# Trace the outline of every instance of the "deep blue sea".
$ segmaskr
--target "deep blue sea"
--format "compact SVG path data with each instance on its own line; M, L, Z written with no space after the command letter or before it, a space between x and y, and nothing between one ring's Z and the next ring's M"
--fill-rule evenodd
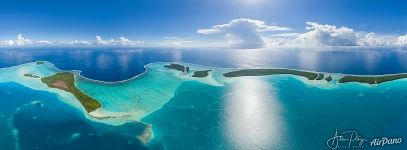
M274 77L244 78L223 86L213 86L193 81L184 82L179 86L171 99L160 109L140 120L151 125L155 137L146 145L141 144L134 136L143 130L144 125L132 122L119 126L113 126L87 120L79 110L58 100L56 94L31 89L15 83L0 83L0 146L0 150L57 150L86 149L109 150L168 149L172 150L209 149L243 149L321 150L328 149L327 142L336 132L355 131L360 137L369 140L364 142L363 149L407 149L407 144L388 145L375 147L369 146L372 139L385 137L390 138L407 138L407 79L372 86L353 83L340 85L332 88L313 86L305 83L292 76L272 76ZM358 74L383 74L407 72L407 54L403 50L381 49L322 51L306 50L255 50L213 49L176 49L154 48L130 49L104 48L18 48L0 49L0 67L8 67L35 61L44 60L51 62L58 68L64 70L80 70L85 77L97 80L116 81L128 79L145 71L144 65L154 62L184 62L208 66L226 68L251 68L255 67L286 68L335 73ZM335 146L345 146L343 142ZM350 149L359 149L362 147L354 147Z
M240 67L263 67L286 68L325 72L353 74L383 74L407 72L407 50L389 49L367 49L359 50L355 49L345 50L298 50L294 49L280 50L251 50L229 49L178 49L156 48L129 49L111 48L6 48L0 48L0 67L7 67L40 60L46 60L56 65L56 67L65 70L81 70L83 76L93 79L107 81L116 81L130 78L145 71L143 66L149 63L156 62L184 62L208 66L233 68Z
M90 121L84 118L82 114L76 109L59 101L55 95L47 92L35 91L15 83L0 83L0 111L1 115L0 122L0 134L2 138L0 140L0 148L3 150L9 150L18 149L25 150L38 149L51 150L59 149L63 150L82 149L104 149L102 150L121 149L131 150L136 149L146 149L135 138L130 135L132 129L142 125L134 124L130 124L119 126L110 126ZM130 126L123 130L123 126Z

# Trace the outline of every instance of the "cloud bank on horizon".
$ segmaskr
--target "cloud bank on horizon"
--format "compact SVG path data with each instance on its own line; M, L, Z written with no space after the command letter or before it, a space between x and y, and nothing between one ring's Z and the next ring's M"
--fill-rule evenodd
M334 25L322 24L315 22L305 22L307 32L301 33L291 32L292 28L275 26L265 24L265 22L260 20L244 19L236 19L229 22L228 24L216 25L209 29L198 29L197 32L206 35L220 34L224 36L225 40L229 42L232 47L239 48L251 48L278 47L286 46L297 47L335 46L374 46L372 47L381 46L403 46L407 45L407 35L396 35L392 34L384 35L380 35L372 32L368 33L364 31L355 31L354 29L346 27L338 27ZM263 31L289 31L285 33L271 34Z
M110 46L131 47L139 47L143 46L144 42L142 41L132 41L124 37L120 37L116 39L105 40L100 36L95 36L95 41L93 42L86 41L82 40L66 41L67 42L59 41L55 41L43 40L33 41L29 39L25 38L24 38L22 34L18 34L17 38L13 40L8 40L2 41L0 42L0 46Z
M209 28L197 29L197 33L206 37L216 39L216 42L210 41L211 42L190 38L166 37L158 43L149 44L152 45L166 47L198 47L215 45L211 47L228 47L242 49L253 49L273 47L314 47L329 46L333 47L338 46L344 47L349 46L369 46L373 47L390 46L398 47L401 46L407 46L407 35L383 34L377 34L373 32L357 31L351 28L342 26L340 27L334 25L322 24L315 22L305 22L306 26L306 32L299 33L288 27L268 24L265 21L245 18L234 19L224 24L215 25ZM100 36L96 36L93 42L77 40L64 42L58 41L41 40L35 41L25 38L20 33L15 40L5 40L0 42L0 46L48 46L52 45L75 46L109 46L132 47L140 47L146 44L142 41L132 41L124 37L120 37L116 39L105 40Z

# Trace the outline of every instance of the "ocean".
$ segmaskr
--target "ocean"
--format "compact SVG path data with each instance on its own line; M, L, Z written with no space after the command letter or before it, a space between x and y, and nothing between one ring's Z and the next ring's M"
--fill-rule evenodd
M193 149L279 149L287 150L308 149L406 149L407 145L402 141L398 143L398 139L404 139L407 135L407 108L407 80L403 79L376 85L353 83L341 84L337 82L309 81L297 76L286 75L255 77L242 77L234 79L223 78L221 74L233 68L285 68L332 73L367 75L407 72L404 50L375 49L371 50L332 50L328 51L270 50L171 49L157 48L144 49L84 48L16 48L14 49L0 49L0 67L12 67L0 70L0 137L0 149L11 150L50 149L168 149L172 150ZM55 73L59 70L79 70L76 84L80 90L101 101L103 108L99 113L114 117L99 120L88 116L80 105L66 92L48 89L35 79L28 79L20 73L34 73L40 76L45 76ZM210 78L195 79L186 74L164 68L165 62L178 62L190 66L192 70L212 69ZM146 124L152 125L153 138L146 144L141 143L137 137L145 128ZM395 139L392 144L377 144L376 139L384 139ZM33 61L48 61L38 67Z
M143 66L149 63L158 62L183 62L215 67L228 68L257 67L285 68L324 72L366 75L372 75L398 73L402 73L407 72L407 54L405 50L395 49L364 49L360 50L356 49L340 50L311 50L291 49L275 50L271 49L261 50L227 49L178 49L156 48L74 48L54 47L56 48L0 48L0 68L9 67L40 60L46 60L56 65L56 67L65 70L78 70L82 71L81 75L92 79L104 81L118 81L128 79L137 75L145 71Z

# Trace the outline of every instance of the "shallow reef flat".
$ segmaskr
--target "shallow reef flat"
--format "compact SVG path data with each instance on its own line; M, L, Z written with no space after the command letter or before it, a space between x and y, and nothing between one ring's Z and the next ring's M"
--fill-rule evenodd
M62 101L83 110L84 113L89 119L113 125L119 125L131 121L138 121L150 114L158 110L170 100L175 95L176 91L181 84L188 81L195 81L214 86L222 86L242 77L251 76L265 76L290 75L307 79L311 83L319 83L323 84L355 82L365 84L379 84L385 82L406 78L407 74L402 74L375 76L361 76L314 72L289 69L228 69L209 67L185 63L153 63L145 66L146 72L135 77L127 80L116 82L107 82L91 80L81 76L79 72L58 70L53 64L44 61L40 61L7 68L0 69L0 82L15 82L34 89L56 93Z
M357 85L374 84L378 84L395 80L406 78L406 74L387 75L375 76L366 76L346 75L331 73L326 73L288 69L249 69L217 68L185 63L152 63L145 66L146 70L144 73L127 80L115 82L110 82L98 81L86 78L80 75L79 71L66 71L57 69L54 65L48 62L34 62L12 67L0 69L0 83L13 82L35 90L45 91L57 95L57 99L81 111L87 119L93 121L115 126L119 126L124 124L137 122L145 125L145 129L138 135L137 139L143 143L147 143L152 138L155 124L144 124L143 119L151 117L151 115L165 108L174 97L181 97L180 92L188 93L193 91L197 93L202 92L200 88L191 88L200 85L197 87L215 88L222 90L228 89L239 83L237 87L244 87L251 86L254 88L263 84L255 84L259 80L266 81L271 80L270 84L276 84L291 81L298 83L301 81L309 85L317 85L311 88L316 89L325 90L317 87L332 86L339 87L336 89L349 88L358 88L382 90L387 87L406 83L394 81L395 84L388 84L374 88ZM304 86L305 84L296 84L290 88L294 89L298 86ZM354 82L357 84L345 84L349 82ZM190 87L186 88L185 85L195 85ZM213 94L208 91L208 95Z

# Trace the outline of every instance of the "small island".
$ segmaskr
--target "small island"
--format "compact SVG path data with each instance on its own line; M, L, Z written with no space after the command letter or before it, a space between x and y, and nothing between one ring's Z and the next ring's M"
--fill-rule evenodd
M49 77L41 78L41 81L51 88L55 88L63 90L72 93L80 102L84 107L88 113L93 111L101 107L101 104L96 100L81 91L76 87L75 82L74 76L72 73L66 72L62 72L64 73L58 73Z
M322 73L318 73L318 77L314 80L320 80L324 79L324 74Z
M171 63L171 64L163 66L167 68L176 70L184 72L189 72L189 67L178 64Z
M200 71L195 71L193 75L192 76L192 77L196 77L200 78L207 77L208 76L210 71L213 71L211 70L204 70Z
M271 75L288 74L306 77L309 80L314 80L318 78L320 75L323 79L323 74L321 75L317 73L304 71L295 70L287 69L242 69L244 70L240 70L228 72L224 74L223 75L223 76L228 77L232 77L251 76L260 76Z
M40 65L46 63L43 61L38 61L37 60L36 65Z
M333 80L331 76L326 77L325 79L327 82L331 82Z
M338 82L341 83L354 82L372 84L379 84L385 82L396 80L400 79L407 78L407 74L403 73L403 74L382 75L378 76L362 76L350 75L342 77Z
M41 78L40 77L34 74L31 74L27 73L23 75L26 77L37 78Z
M141 143L146 144L149 142L153 135L152 134L152 125L147 124L144 129L142 133L141 134L137 136L137 138Z
M228 72L223 74L223 76L228 77L254 76L276 75L281 74L288 74L306 77L309 80L321 80L325 79L325 81L330 82L334 79L330 76L330 75L326 77L323 73L318 73L303 71L287 69L242 69L244 70L240 70ZM339 83L343 83L354 82L372 84L379 84L385 82L396 80L400 79L407 78L407 73L404 73L400 74L383 75L373 76L367 76L351 75L347 75L343 77L338 80Z

